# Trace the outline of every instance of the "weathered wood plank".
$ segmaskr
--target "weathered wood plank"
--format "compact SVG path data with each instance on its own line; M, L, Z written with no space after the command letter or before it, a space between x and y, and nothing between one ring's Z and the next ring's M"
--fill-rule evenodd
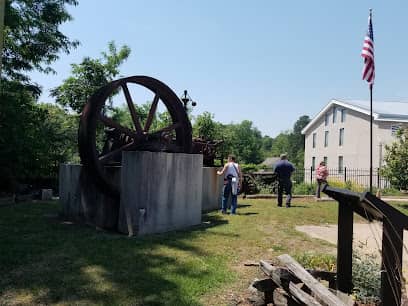
M288 269L292 273L302 281L316 296L323 303L329 306L345 306L345 304L337 297L333 294L324 286L316 279L304 269L301 265L288 255L284 254L285 255L278 256L278 258Z
M273 281L277 286L282 287L287 287L287 285L285 286L284 282L288 282L288 281L291 277L290 273L286 270L275 267L267 262L261 259L260 263L260 267L263 272L267 275L270 276Z
M319 306L321 306L321 304L315 300L312 296L309 295L296 285L292 282L290 282L289 287L289 292L294 296L300 301L306 305Z
M277 286L273 281L271 278L264 278L266 279L262 279L253 281L252 286L258 290L262 292L271 291L273 291Z
M263 272L267 275L271 277L274 276L278 276L288 281L291 281L295 283L299 282L297 278L293 275L289 273L289 272L286 268L282 267L277 267L272 265L268 262L263 260L261 260L259 264L260 267ZM318 270L313 270L307 269L305 270L313 276L313 277L325 280L329 282L330 283L335 283L336 279L336 274L335 272L331 272Z

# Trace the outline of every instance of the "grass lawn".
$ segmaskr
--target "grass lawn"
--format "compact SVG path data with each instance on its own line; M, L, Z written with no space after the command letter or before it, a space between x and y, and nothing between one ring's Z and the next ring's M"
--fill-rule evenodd
M333 246L328 243L310 238L294 229L295 225L337 223L337 204L333 202L310 202L310 200L294 199L293 207L289 209L276 207L275 200L241 200L237 216L222 215L217 212L205 214L201 225L188 230L148 236L141 238L129 238L122 235L100 231L90 227L62 222L56 218L59 211L58 202L41 203L26 203L0 208L0 305L30 305L34 304L79 305L226 305L242 299L249 284L259 273L257 267L247 267L242 264L247 260L272 259L283 253L298 255L308 252L323 254L333 251ZM407 206L401 206L405 213Z

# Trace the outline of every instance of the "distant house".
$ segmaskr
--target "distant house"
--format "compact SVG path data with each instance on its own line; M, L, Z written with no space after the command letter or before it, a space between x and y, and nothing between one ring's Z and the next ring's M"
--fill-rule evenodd
M280 161L280 158L278 157L269 157L265 159L261 164L263 166L267 168L268 169L273 169L275 164L279 159Z
M325 160L327 164L328 168L337 169L340 174L343 171L344 167L357 169L369 169L370 165L370 106L369 101L345 100L341 100L333 99L320 111L302 131L305 136L305 157L304 164L307 169L316 168L319 162ZM384 151L384 145L389 144L395 140L395 134L398 129L408 127L408 103L398 102L382 102L374 101L373 106L373 168L381 167L383 163Z

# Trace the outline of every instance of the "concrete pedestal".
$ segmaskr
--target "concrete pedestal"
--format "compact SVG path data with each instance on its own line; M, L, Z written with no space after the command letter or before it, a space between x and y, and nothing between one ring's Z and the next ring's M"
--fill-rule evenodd
M216 173L219 168L213 167L204 167L203 170L202 196L202 210L205 211L217 210L221 208L222 197L223 181L223 176L218 176Z
M194 154L154 152L123 152L122 159L121 190L121 197L118 230L129 235L140 235L180 229L201 223L203 172L202 155Z
M62 206L62 215L67 220L88 223L103 228L113 230L117 230L117 225L119 210L119 199L110 196L101 192L93 182L82 169L82 165L68 164L61 164L59 175L59 186L60 202ZM120 167L106 167L105 170L114 180L120 181Z

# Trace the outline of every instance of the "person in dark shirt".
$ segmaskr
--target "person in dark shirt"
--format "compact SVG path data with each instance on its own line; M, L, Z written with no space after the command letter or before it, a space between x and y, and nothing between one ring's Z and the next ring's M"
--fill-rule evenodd
M292 190L292 186L291 175L295 168L292 163L287 160L287 154L285 153L280 155L280 159L275 165L274 171L277 175L278 181L279 182L278 189L278 206L282 208L282 201L283 193L285 190L286 198L286 207L291 207Z

